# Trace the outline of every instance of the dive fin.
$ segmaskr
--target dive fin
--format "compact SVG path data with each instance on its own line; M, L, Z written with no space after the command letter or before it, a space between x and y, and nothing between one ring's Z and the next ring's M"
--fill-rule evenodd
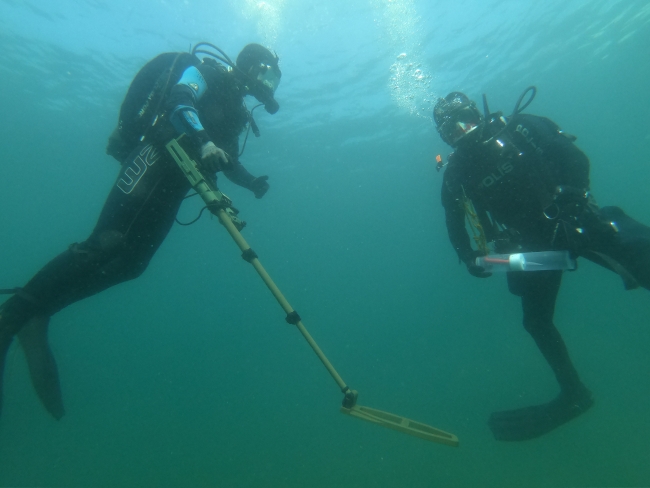
M35 316L16 334L18 338L26 357L33 387L46 410L57 420L61 419L65 413L60 386L58 371L55 359L49 346L47 334L50 317L46 316Z
M12 336L7 335L3 335L1 330L2 324L2 318L0 315L0 415L2 410L3 396L3 376L7 353L11 344L12 340Z
M7 317L6 306L7 302L4 302L0 307L0 414L2 410L3 398L3 380L5 364L8 351L13 340L13 333L9 319Z
M531 406L513 410L491 413L488 424L496 440L505 441L521 441L536 438L549 432L583 413L593 405L593 399L590 392L585 388L577 394L570 394L562 393L549 403Z
M602 253L594 251L590 251L600 257L613 271L620 275L623 281L624 287L626 291L638 288L640 285L638 281L634 277L624 266L614 259Z

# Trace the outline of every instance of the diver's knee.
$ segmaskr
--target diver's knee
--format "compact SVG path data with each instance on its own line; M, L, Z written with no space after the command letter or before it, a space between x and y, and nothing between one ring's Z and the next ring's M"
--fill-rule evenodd
M147 268L149 264L149 260L136 259L132 261L128 268L127 275L129 280L135 279L141 276Z
M112 254L120 252L124 250L126 246L126 236L118 230L105 230L98 235L96 239L98 245L102 252Z
M542 318L537 316L531 317L524 317L523 322L523 326L526 331L533 336L544 334L550 329L554 327L553 322Z
M142 259L133 253L124 252L115 256L107 261L102 267L102 273L107 276L111 276L115 282L122 282L135 279L142 275L149 263L149 259Z
M116 230L106 230L97 234L93 234L87 240L80 243L73 243L68 249L79 259L89 262L100 262L111 258L124 251L126 247L124 234Z
M128 243L126 235L116 230L106 230L92 235L87 241L71 246L71 251L78 254L91 262L97 263L108 273L120 277L121 281L132 280L142 275L148 266L155 251L153 247L142 249L140 245L134 247Z

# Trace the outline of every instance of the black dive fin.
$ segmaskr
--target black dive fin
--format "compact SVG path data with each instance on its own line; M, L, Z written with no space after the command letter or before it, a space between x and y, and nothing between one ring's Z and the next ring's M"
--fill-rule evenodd
M49 346L47 334L49 321L49 317L39 316L33 318L18 332L17 336L26 356L33 387L46 410L57 420L61 419L65 413L62 397L57 366L52 352Z
M492 413L489 419L488 424L496 440L505 441L521 441L536 438L549 432L583 413L593 405L593 400L590 392L585 389L578 395L571 395L561 394L551 402L544 404L526 407L519 409Z
M594 251L589 251L598 256L605 262L608 267L621 276L626 291L638 288L640 284L628 270L616 260L602 253Z
M12 336L7 336L2 334L2 330L0 330L0 414L2 410L3 396L3 376L7 353L11 344L12 340ZM2 317L0 315L0 328L2 325L1 321Z

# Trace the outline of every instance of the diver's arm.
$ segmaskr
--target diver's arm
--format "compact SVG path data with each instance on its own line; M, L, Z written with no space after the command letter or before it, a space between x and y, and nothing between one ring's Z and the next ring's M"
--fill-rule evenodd
M227 169L223 170L225 176L234 183L247 189L253 192L256 198L262 198L269 189L268 179L267 175L256 177L249 173L243 165L237 160L231 162Z
M171 91L167 103L167 107L170 122L178 134L187 134L201 152L201 168L209 173L215 173L229 164L229 159L226 153L212 142L210 136L204 128L200 120L196 105L208 89L208 84L202 73L197 67L191 66L185 70L181 78Z
M445 220L449 238L451 243L459 258L463 263L467 263L472 260L475 254L471 246L470 239L465 226L465 213L460 195L454 195L444 178L443 180L441 200L445 211Z
M230 164L223 168L224 175L231 181L236 184L253 192L256 198L262 198L269 188L269 184L267 183L268 177L264 176L256 177L249 173L240 161L238 157L239 151L238 138L235 137L226 143L222 143L222 147L226 150L229 156L229 160Z
M251 183L255 180L255 176L249 173L243 165L237 160L233 161L231 157L231 163L228 168L223 171L224 174L229 180L238 185L251 190Z
M208 86L201 72L195 66L190 66L183 73L181 78L171 91L166 104L169 115L169 120L178 134L187 134L199 145L207 143L210 139L201 122L197 111L195 107L197 103L207 90Z
M230 164L223 169L223 174L232 182L244 188L251 189L251 184L255 177L246 170L239 160L239 146L237 137L233 137L226 141L220 141L220 147L225 150L228 155Z

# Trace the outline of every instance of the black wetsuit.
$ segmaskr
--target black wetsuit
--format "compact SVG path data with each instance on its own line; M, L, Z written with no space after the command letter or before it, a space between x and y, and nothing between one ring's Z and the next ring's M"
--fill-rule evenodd
M172 227L178 210L190 187L189 183L165 149L164 144L179 133L166 116L177 106L192 107L199 116L204 130L190 132L194 150L191 155L198 161L200 157L198 150L201 144L211 141L230 155L231 166L223 173L235 183L249 189L255 179L238 161L238 138L250 117L243 102L244 93L232 74L214 63L196 65L207 85L206 93L197 101L186 85L177 84L171 90L164 104L164 114L155 128L126 158L104 205L95 228L87 240L72 245L43 268L13 297L3 304L0 310L0 345L5 344L32 316L51 316L65 307L117 284L138 277L144 270Z
M506 127L486 142L459 147L451 157L445 173L442 188L442 198L450 240L460 259L470 266L476 254L472 249L465 225L464 197L468 198L474 205L479 216L483 216L483 224L489 239L495 238L494 221L509 229L509 234L523 252L566 248L614 270L607 256L623 262L639 284L648 288L650 284L650 229L635 222L616 207L597 208L583 199L557 198L556 187L561 186L579 196L589 189L589 160L550 119L529 115L516 115ZM508 288L514 294L521 297L524 327L530 334L553 370L563 392L570 394L583 388L560 335L553 322L554 308L562 277L562 271L508 272ZM606 220L615 213L626 231L618 234ZM632 228L635 238L627 239ZM625 244L624 240L633 241L633 246ZM497 252L511 252L510 248Z

